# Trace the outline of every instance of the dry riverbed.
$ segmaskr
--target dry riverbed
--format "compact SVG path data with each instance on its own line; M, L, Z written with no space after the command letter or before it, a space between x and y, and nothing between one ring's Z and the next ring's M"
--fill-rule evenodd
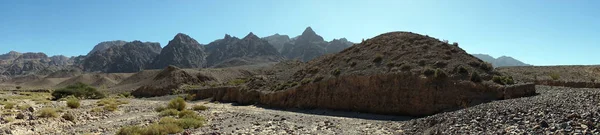
M544 134L569 133L592 134L600 134L600 89L579 89L559 87L537 86L537 96L491 102L460 110L443 113L423 118L412 119L408 117L377 115L352 112L345 112L321 110L282 110L265 108L257 106L239 106L229 103L213 103L206 101L198 101L188 102L188 107L195 105L204 105L210 109L202 111L195 111L206 118L206 123L203 127L186 131L195 134L342 134L406 134L429 133L456 134L492 134L521 133ZM0 128L1 134L115 134L121 126L132 125L146 125L158 121L160 117L158 113L154 111L155 107L166 105L174 96L143 99L124 98L118 99L128 102L119 106L116 111L98 111L97 100L81 100L81 107L73 109L67 107L65 101L43 101L37 98L27 99L20 99L8 98L17 105L12 109L3 109ZM38 117L36 112L45 107L57 108L59 116L54 118L44 118ZM60 117L66 113L71 113L77 117L73 122ZM12 92L1 92L0 99L20 95ZM23 114L22 120L16 118L19 114ZM32 107L19 107L26 104Z

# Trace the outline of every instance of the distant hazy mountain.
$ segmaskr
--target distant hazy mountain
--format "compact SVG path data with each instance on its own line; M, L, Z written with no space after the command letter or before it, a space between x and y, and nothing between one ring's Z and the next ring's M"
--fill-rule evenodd
M21 53L14 51L8 52L10 53L0 55L0 74L7 76L12 76L32 74L47 74L58 70L63 69L73 64L68 58L61 55L49 57L45 54L40 52L36 53L30 52L25 53Z
M529 64L527 64L520 61L511 57L507 56L502 56L497 58L493 58L492 56L485 54L471 54L474 56L486 62L491 63L494 67L498 67L515 66L532 66Z
M290 39L288 35L281 35L277 34L263 38L271 44L284 56L288 59L297 59L303 61L308 61L320 56L327 54L336 53L341 51L353 45L355 43L350 42L344 38L339 39L335 39L331 42L327 42L310 27L307 27L302 34L296 37Z
M227 67L253 64L269 62L276 62L283 61L284 57L280 55L280 54L275 47L265 40L258 37L251 32L248 35L241 39L227 35L222 39L217 40L206 45L206 50L209 54L206 59L208 67Z

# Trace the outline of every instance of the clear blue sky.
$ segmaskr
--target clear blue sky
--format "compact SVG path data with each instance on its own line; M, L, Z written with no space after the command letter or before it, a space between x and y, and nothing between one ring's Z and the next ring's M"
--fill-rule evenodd
M2 0L0 4L0 53L5 53L11 50L22 52L44 52L50 55L62 54L72 56L85 54L99 42L111 40L136 40L160 42L163 47L178 32L186 33L200 42L206 44L227 34L243 38L250 31L261 37L278 33L293 36L299 35L308 25L327 40L344 37L354 42L359 42L363 38L370 38L382 33L393 31L410 31L456 42L469 53L485 53L494 56L508 55L534 65L600 64L600 1L594 0L451 0L428 1L406 0L284 0L122 0Z

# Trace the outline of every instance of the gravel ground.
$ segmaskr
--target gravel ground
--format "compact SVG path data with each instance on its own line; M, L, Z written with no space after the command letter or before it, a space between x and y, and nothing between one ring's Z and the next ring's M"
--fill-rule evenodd
M422 118L416 118L368 114L352 112L345 112L322 110L285 110L271 109L254 106L236 106L230 103L211 103L204 101L195 101L188 104L201 104L210 108L200 113L208 119L205 127L188 131L194 134L349 134L600 134L600 89L596 89L537 86L538 95L529 97L490 102L465 109L444 113ZM117 112L101 113L93 113L88 111L94 107L95 100L88 100L82 101L82 109L66 109L70 112L73 112L78 115L78 120L74 122L66 121L60 118L49 119L19 120L3 124L0 129L11 130L13 134L82 134L86 133L97 134L114 134L121 126L128 125L146 124L159 120L157 113L152 111L154 107L166 104L173 96L148 99L129 99L129 104L123 105ZM64 103L51 103L57 107L64 106Z
M427 134L520 134L524 133L531 134L600 134L600 89L573 88L542 86L535 86L539 95L530 97L497 101L476 106L461 110L439 114L423 118L411 120L402 126L406 134L424 133Z

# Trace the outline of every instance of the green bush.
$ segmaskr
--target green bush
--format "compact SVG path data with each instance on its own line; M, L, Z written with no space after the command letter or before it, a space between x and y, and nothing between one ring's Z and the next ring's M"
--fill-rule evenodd
M492 78L493 82L504 85L508 85L513 84L515 83L512 77L504 76L495 76Z
M71 98L67 99L66 103L68 107L73 108L78 108L80 107L80 103L79 99L75 98Z
M63 114L62 118L69 121L75 121L75 119L76 119L74 115L70 113L66 113L64 114Z
M175 109L179 111L181 111L185 109L186 107L186 103L184 99L180 97L178 97L176 98L171 100L168 105L167 107L171 109Z
M469 74L469 72L465 67L461 66L459 66L458 69L458 73L466 75L467 74Z
M118 104L116 104L112 103L114 104L110 104L104 105L104 108L103 106L104 110L108 111L112 111L110 112L115 111L118 109Z
M52 108L44 108L40 109L38 113L39 113L38 116L39 117L44 118L57 117L58 115L56 111L56 109Z
M207 110L208 108L208 107L201 105L194 105L193 107L192 105L192 110L198 111L203 110Z
M141 135L142 131L142 128L138 126L134 126L136 125L132 126L127 126L121 127L117 133L115 134L118 135Z
M470 77L470 80L473 82L478 83L482 82L482 80L480 76L477 72L473 72Z
M437 68L435 71L434 76L434 78L442 79L443 78L447 78L448 76L446 72L441 69Z
M557 80L560 79L560 75L557 73L552 73L549 75L553 80Z
M491 71L493 68L494 70L494 68L491 63L483 62L482 64L481 62L480 68L486 71Z
M179 113L179 111L175 109L167 109L162 111L158 114L161 116L177 116Z
M13 109L16 104L17 103L9 102L0 102L0 104L4 105L4 109Z
M334 69L331 73L332 75L337 76L341 74L341 72L339 68Z
M163 112L161 111L168 109L164 106L159 106L153 109L157 112Z
M194 118L183 118L179 120L178 123L179 126L184 129L198 128L203 126L204 122L202 120Z
M425 68L427 69L424 69L423 73L424 75L430 77L428 76L433 76L434 75L436 71L430 68Z
M104 94L98 91L94 88L86 84L82 83L75 83L77 84L70 85L64 88L53 91L51 95L55 98L53 99L56 100L72 95L75 97L79 98L92 99L98 99L103 98L106 96Z
M178 114L179 117L182 118L187 116L191 116L197 114L193 111L189 110L182 110L184 111L180 111Z

